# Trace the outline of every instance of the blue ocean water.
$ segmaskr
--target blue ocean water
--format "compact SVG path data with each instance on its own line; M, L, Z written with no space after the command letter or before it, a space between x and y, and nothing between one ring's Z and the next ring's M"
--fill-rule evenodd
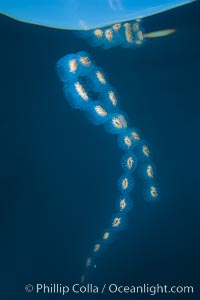
M91 126L81 113L70 108L63 95L62 89L55 70L56 61L66 54L83 50L89 52L99 66L103 68L120 95L122 109L127 112L133 126L139 129L152 146L158 181L161 189L161 200L155 204L145 203L142 197L141 184L136 176L135 205L130 215L128 227L110 247L105 255L100 261L93 275L93 281L98 284L113 283L125 285L148 284L191 285L198 286L199 254L199 175L200 165L198 157L200 151L199 130L200 105L199 98L199 19L199 2L145 19L143 25L147 32L168 28L177 28L177 33L166 38L147 41L144 46L134 49L113 48L105 51L99 48L93 48L69 31L61 31L20 23L1 16L0 21L1 54L0 58L1 74L1 106L0 110L1 136L1 166L0 170L1 186L2 253L1 292L4 300L27 299L44 299L47 295L26 294L23 287L28 283L51 283L55 282L71 284L78 282L85 258L91 245L106 225L113 211L117 194L116 182L121 173L120 166L121 153L116 144L115 138L105 133L103 129ZM107 295L71 295L67 298L85 297L108 299ZM115 295L109 297L131 299L133 295ZM197 290L194 295L181 295L184 299L198 298ZM48 295L53 299L61 299L60 295ZM146 299L147 295L138 295L138 298Z

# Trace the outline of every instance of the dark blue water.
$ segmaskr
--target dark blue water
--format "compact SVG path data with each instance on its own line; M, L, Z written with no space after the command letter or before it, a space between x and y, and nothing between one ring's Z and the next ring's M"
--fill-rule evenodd
M70 284L78 282L89 248L105 227L114 209L115 199L117 195L116 183L121 172L119 164L121 153L116 144L115 137L105 133L103 129L91 126L81 113L70 108L64 96L55 69L56 61L66 54L84 50L90 53L98 65L102 67L120 96L122 109L127 112L133 126L139 129L152 146L159 184L161 189L161 200L155 204L145 203L142 197L141 184L136 176L135 207L130 214L128 227L110 247L98 265L93 276L93 282L100 284L113 282L124 285L148 284L191 285L195 287L195 295L173 295L187 299L198 298L200 241L199 230L200 191L199 184L200 163L199 156L200 150L199 123L200 117L199 88L200 47L199 38L200 31L199 2L172 11L145 19L143 25L147 32L168 28L177 28L177 33L166 38L147 41L144 46L136 49L128 49L116 48L105 50L90 47L87 42L76 37L69 31L61 31L20 23L1 16L0 21L0 74L1 88L0 115L1 145L0 150L1 210L1 295L3 300L46 299L102 298L147 299L148 295L68 295L64 297L60 295L40 295L25 293L24 286L28 283L61 283ZM159 298L168 297L160 294Z

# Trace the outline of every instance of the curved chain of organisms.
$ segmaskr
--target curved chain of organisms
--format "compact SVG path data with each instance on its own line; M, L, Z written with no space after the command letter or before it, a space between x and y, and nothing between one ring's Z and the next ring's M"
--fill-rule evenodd
M110 84L105 74L100 68L96 66L87 53L83 52L68 55L57 62L57 68L58 74L64 86L64 93L69 103L73 108L81 110L89 121L94 125L102 125L108 133L118 135L117 142L119 148L124 151L121 160L121 165L123 172L118 181L118 189L120 194L116 202L116 212L112 217L108 226L93 246L86 260L85 266L85 270L81 278L82 282L88 281L88 277L91 270L95 267L98 256L113 239L118 231L123 230L127 224L127 216L133 205L133 201L131 195L134 185L133 173L139 168L140 175L144 182L144 195L146 200L151 201L156 201L159 197L158 187L155 182L155 169L151 157L151 153L149 145L142 139L140 134L137 129L129 127L127 122L127 118L124 112L120 110L119 98L116 91ZM143 44L146 38L155 38L165 36L174 32L174 29L167 29L148 33L144 33L139 18L148 16L192 2L194 0L154 0L150 3L144 0L138 1L94 1L30 0L29 5L25 5L26 0L7 0L0 3L0 13L4 14L17 20L49 27L64 29L77 29L77 34L82 37L87 39L93 46L98 46L106 49L118 46L129 48ZM99 11L104 13L99 14ZM93 13L88 14L89 11Z
M76 109L83 111L88 121L94 125L102 125L108 133L118 135L117 141L118 147L124 151L121 160L121 165L123 172L117 183L120 194L116 202L116 212L111 218L110 222L97 241L95 242L85 263L85 270L81 278L81 283L88 280L89 273L96 265L96 261L99 255L104 249L113 239L118 231L124 230L127 224L127 214L132 209L133 201L130 194L134 187L134 181L133 174L139 164L140 173L145 185L144 192L145 199L152 202L156 201L159 196L158 188L155 182L155 169L151 157L151 153L149 145L142 139L140 134L137 129L128 126L126 114L120 110L119 98L116 91L111 85L102 69L95 65L87 53L82 51L76 54L71 54L64 57L57 62L57 70L59 77L63 84L65 96L71 106Z

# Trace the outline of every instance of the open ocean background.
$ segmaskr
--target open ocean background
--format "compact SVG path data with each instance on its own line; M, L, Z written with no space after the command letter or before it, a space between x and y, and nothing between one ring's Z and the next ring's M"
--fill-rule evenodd
M115 207L115 200L118 195L116 181L121 174L120 159L122 153L116 144L116 137L108 134L100 127L95 127L88 123L83 114L71 108L64 97L63 91L55 70L56 61L65 55L83 50L89 53L95 61L106 73L111 83L117 90L120 96L122 109L128 114L131 125L139 129L152 147L161 193L160 201L154 204L146 203L142 197L142 186L136 174L135 203L134 209L130 213L128 227L110 247L97 265L91 281L97 284L114 283L122 285L162 284L175 285L194 285L195 295L176 295L171 298L199 299L199 264L200 242L199 235L200 191L200 18L200 6L198 2L142 20L146 32L175 27L177 31L174 35L164 38L148 40L144 46L134 49L125 49L118 47L107 50L91 47L86 41L79 38L71 32L41 27L18 22L0 15L0 84L1 88L0 117L1 144L0 149L0 173L1 267L0 292L2 300L51 299L127 299L147 299L148 295L97 295L93 294L61 296L57 295L27 294L23 287L28 283L55 283L72 284L78 282L90 247L106 227ZM166 295L158 295L159 299L170 297Z

